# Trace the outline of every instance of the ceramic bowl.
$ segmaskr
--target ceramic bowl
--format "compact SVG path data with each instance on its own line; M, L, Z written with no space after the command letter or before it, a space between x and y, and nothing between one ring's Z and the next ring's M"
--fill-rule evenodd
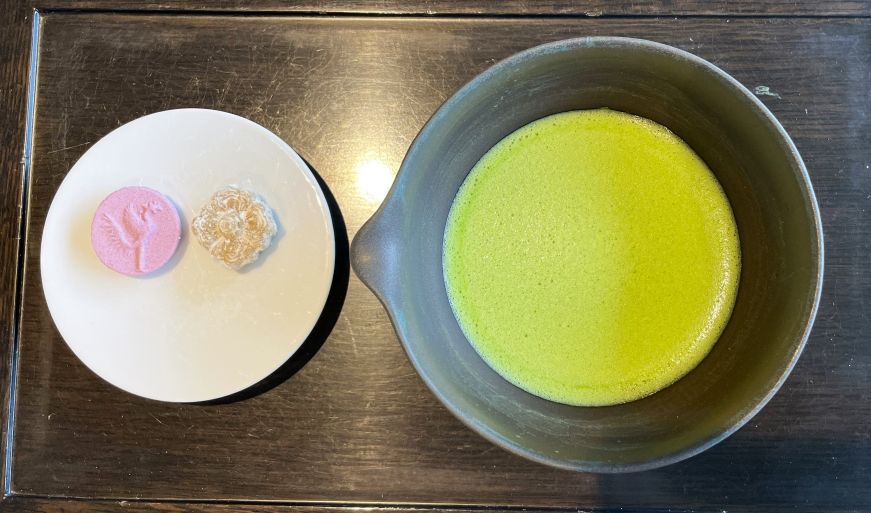
M816 200L802 159L782 126L756 97L733 78L707 61L675 48L643 40L608 37L594 37L561 41L536 47L510 57L480 74L444 103L419 133L408 151L391 191L375 215L361 228L352 245L352 266L385 306L409 358L425 383L453 414L484 437L516 454L553 466L582 471L621 472L649 469L685 459L723 440L754 416L781 386L797 360L808 337L819 301L823 267L822 231ZM733 207L741 241L742 269L736 305L722 336L702 363L678 382L644 399L610 407L574 407L543 400L516 387L495 373L479 356L461 332L447 299L442 269L442 245L447 216L458 189L475 163L502 138L532 121L558 112L605 107L649 118L671 129L700 155L716 175Z

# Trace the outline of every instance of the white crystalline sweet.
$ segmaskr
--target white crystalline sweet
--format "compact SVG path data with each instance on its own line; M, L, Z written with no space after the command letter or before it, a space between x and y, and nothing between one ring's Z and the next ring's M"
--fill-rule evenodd
M231 186L222 189L213 194L209 201L192 221L192 230L197 240L215 258L231 269L238 270L256 261L260 253L269 247L277 231L277 226L270 208L253 193Z

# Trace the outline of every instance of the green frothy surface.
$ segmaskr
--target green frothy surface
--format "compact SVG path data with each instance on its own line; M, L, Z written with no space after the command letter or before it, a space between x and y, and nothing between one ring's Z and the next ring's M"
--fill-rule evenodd
M573 405L610 405L638 399L668 386L694 368L712 348L729 318L736 296L740 267L739 241L732 211L718 182L702 160L675 134L648 119L605 109L561 113L535 121L504 138L475 165L459 192L450 211L444 238L444 278L453 311L470 343L490 366L513 384L544 398Z

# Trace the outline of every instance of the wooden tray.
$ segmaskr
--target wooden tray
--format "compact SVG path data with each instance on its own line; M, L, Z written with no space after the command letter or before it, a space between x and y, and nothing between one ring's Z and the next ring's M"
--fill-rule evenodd
M871 507L871 348L868 344L871 309L871 133L868 86L871 81L871 20L864 18L647 18L258 16L49 12L39 19L32 157L28 171L26 247L14 381L10 495L153 501L195 501L466 508L480 506L643 510L790 511L795 509L849 511ZM395 173L413 136L442 101L467 80L497 60L541 42L586 35L618 35L647 38L689 50L717 64L755 91L791 133L807 163L820 201L826 232L826 286L814 333L794 373L774 400L749 424L720 445L685 462L654 471L628 475L575 474L529 463L484 441L452 417L425 388L406 359L382 307L348 269L346 240L338 255L341 282L322 333L284 373L243 400L224 404L181 405L152 402L121 392L97 378L73 356L55 330L42 295L38 258L42 225L52 197L68 169L92 143L121 124L148 113L182 106L221 109L252 119L279 134L311 164L336 199L349 240L380 203L381 193L364 189L357 180L367 163L379 162Z

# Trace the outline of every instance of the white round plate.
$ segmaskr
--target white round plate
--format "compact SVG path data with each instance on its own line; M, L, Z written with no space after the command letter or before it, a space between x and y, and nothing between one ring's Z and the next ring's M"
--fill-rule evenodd
M47 304L58 329L73 352L95 373L120 389L152 399L176 402L196 402L224 397L253 385L280 367L303 343L319 318L330 290L335 264L335 244L332 220L322 190L305 162L279 137L252 121L228 113L201 109L182 109L155 113L130 122L108 134L85 153L67 174L51 204L44 227L41 250L41 275ZM139 185L159 190L176 204L182 221L182 240L176 253L165 267L146 277L131 278L112 271L100 262L90 244L90 225L97 206L109 193L126 186ZM232 184L258 194L273 210L279 229L271 247L253 264L239 272L227 269L196 242L190 230L189 222L217 189Z

